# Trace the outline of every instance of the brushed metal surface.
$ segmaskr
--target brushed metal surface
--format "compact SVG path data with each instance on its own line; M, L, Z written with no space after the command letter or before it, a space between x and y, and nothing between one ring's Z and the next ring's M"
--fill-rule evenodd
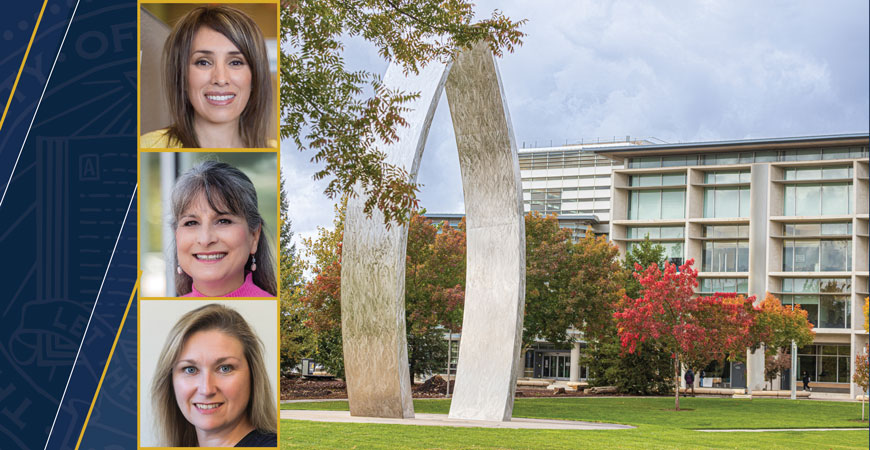
M391 64L383 80L389 89L421 93L404 116L410 125L399 130L399 141L381 148L389 162L409 171L409 181L415 181L430 125L445 83L459 151L467 215L467 273L465 310L456 386L450 412L450 418L509 421L512 410L522 326L525 272L525 247L518 159L510 119L494 57L484 44L459 54L454 63L430 63L417 74L404 74L401 67ZM368 219L363 212L364 195L359 189L347 206L342 263L342 324L345 369L351 416L406 418L413 417L405 328L404 291L407 227L394 225L387 229L378 210Z

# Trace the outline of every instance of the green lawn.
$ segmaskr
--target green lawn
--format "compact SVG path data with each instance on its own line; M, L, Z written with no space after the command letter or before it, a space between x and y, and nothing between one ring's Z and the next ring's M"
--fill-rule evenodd
M692 410L673 412L673 398L557 398L551 399L517 399L513 417L578 420L630 424L639 428L630 430L587 431L478 429L395 425L343 424L281 420L281 448L321 448L398 449L402 448L463 449L485 448L525 449L633 448L868 448L868 431L780 432L750 433L702 433L694 429L741 428L807 428L818 427L845 428L866 426L866 422L860 423L861 406L857 403L755 399L681 398L681 407ZM287 403L281 409L330 410L347 410L347 402ZM448 413L449 400L415 400L415 411L422 413Z

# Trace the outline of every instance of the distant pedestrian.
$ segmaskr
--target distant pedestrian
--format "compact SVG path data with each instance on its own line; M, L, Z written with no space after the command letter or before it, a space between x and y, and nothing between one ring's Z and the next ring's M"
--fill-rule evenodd
M804 371L802 375L803 386L803 390L806 391L811 391L810 387L809 386L810 378L806 371Z
M694 374L691 368L686 371L684 378L686 383L686 387L687 391L690 387L691 388L693 397L695 395L694 386Z
M702 369L699 374L699 386L701 387L705 387L703 386L705 375L705 370Z

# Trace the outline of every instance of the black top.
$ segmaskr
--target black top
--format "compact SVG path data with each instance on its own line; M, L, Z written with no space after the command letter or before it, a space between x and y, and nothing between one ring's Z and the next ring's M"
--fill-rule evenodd
M249 433L238 442L234 447L277 447L277 433L264 433L255 429Z

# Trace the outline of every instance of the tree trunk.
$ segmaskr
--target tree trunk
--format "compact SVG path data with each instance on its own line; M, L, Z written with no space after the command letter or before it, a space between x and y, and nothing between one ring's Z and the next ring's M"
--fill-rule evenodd
M674 358L675 382L675 410L678 411L680 410L679 403L679 395L680 373L680 367L678 359Z

